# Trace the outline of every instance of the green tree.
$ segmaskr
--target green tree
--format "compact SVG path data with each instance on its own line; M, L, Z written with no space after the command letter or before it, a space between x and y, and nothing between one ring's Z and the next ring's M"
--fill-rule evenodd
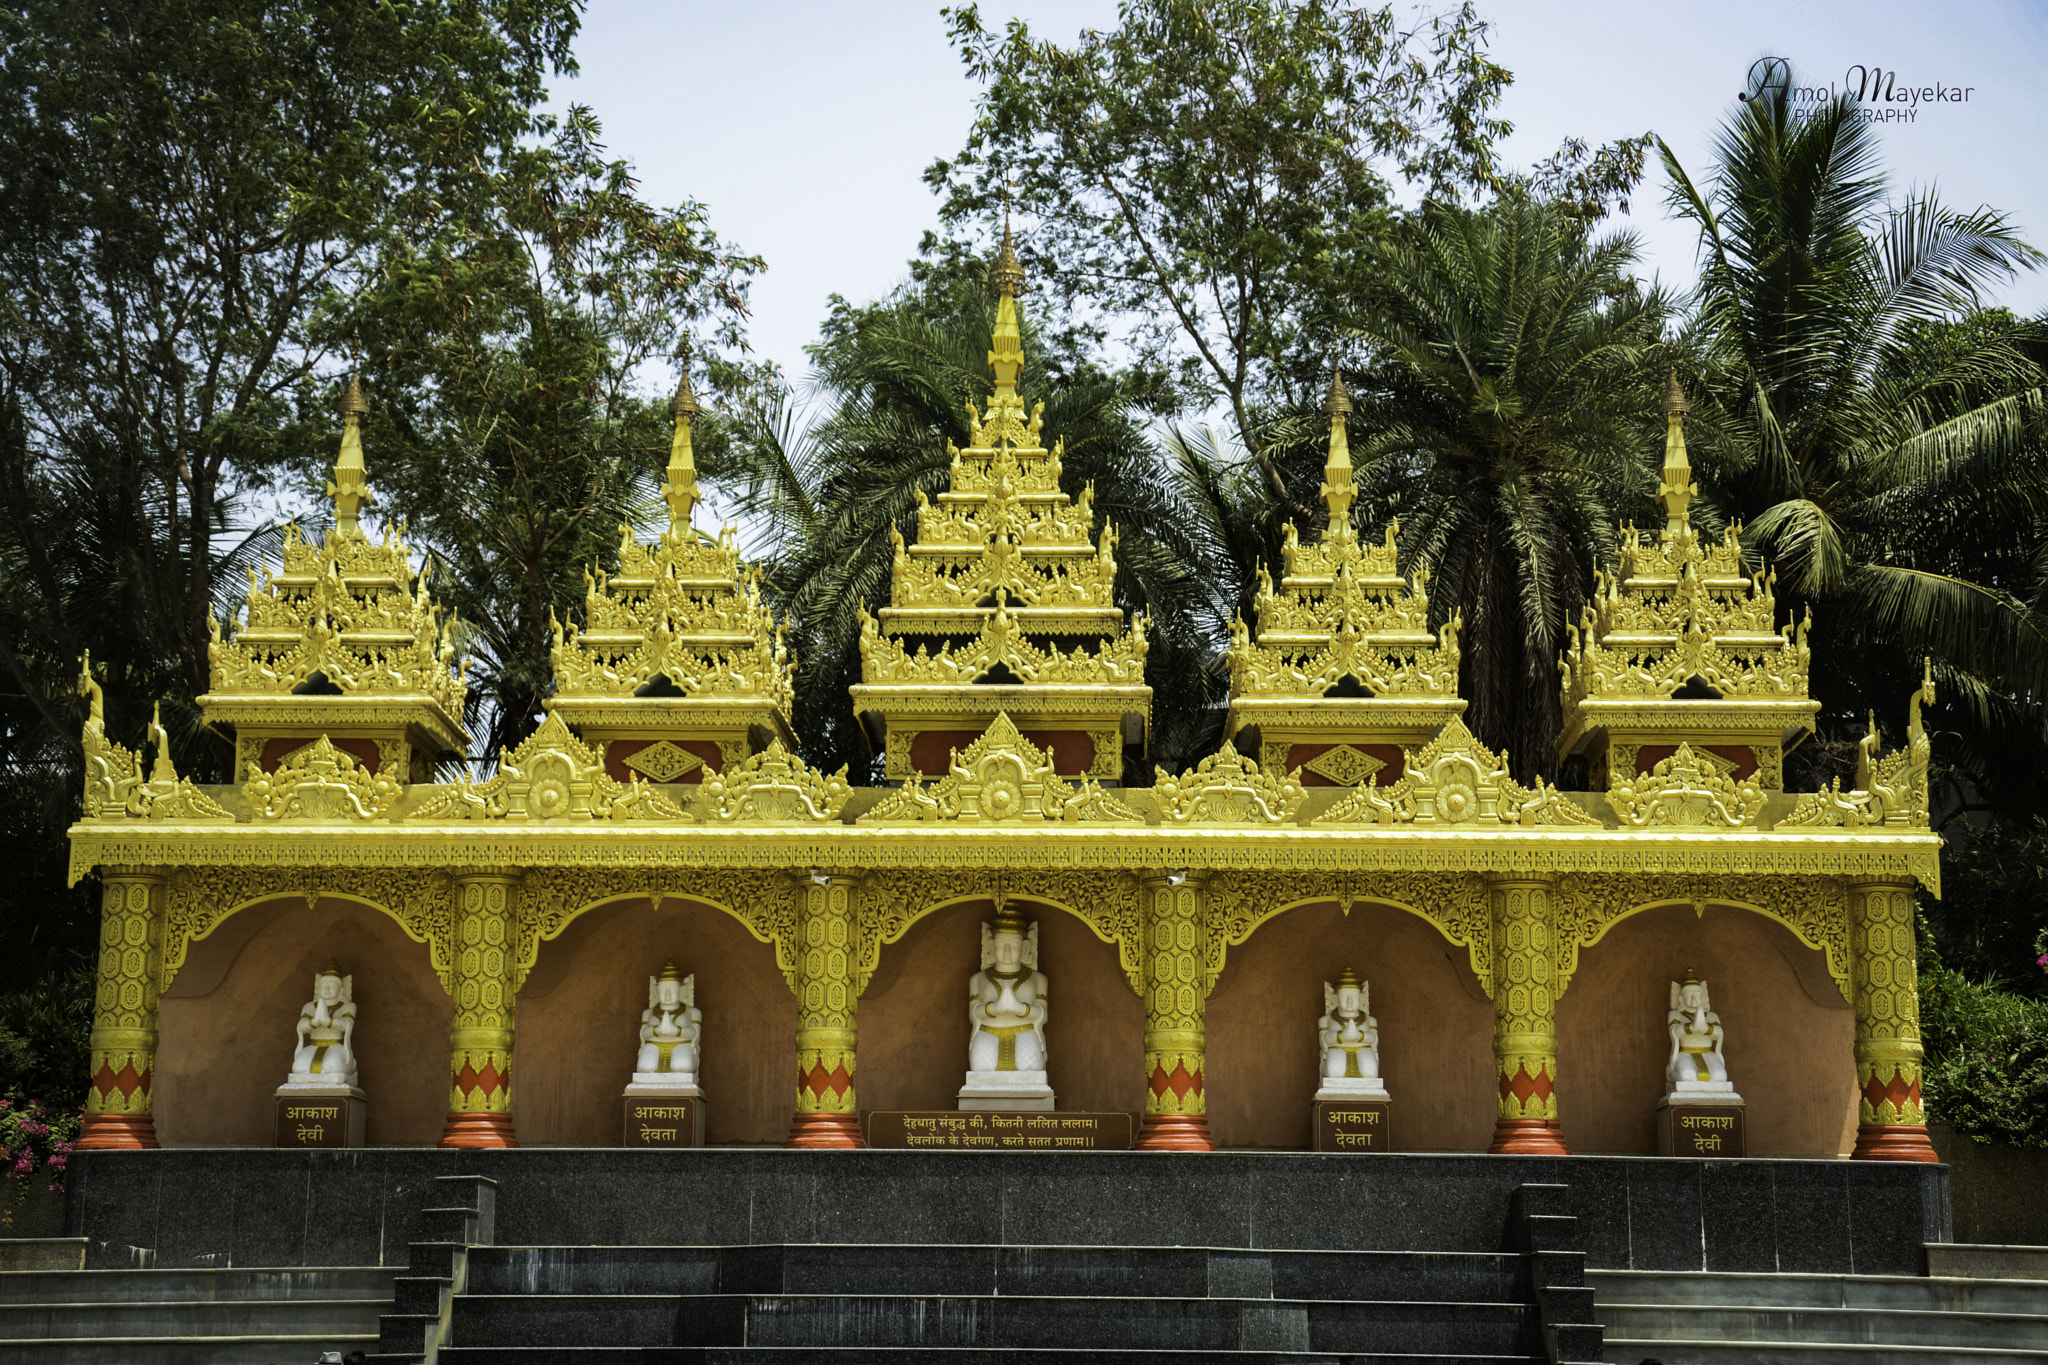
M1632 233L1590 237L1574 207L1512 192L1482 210L1434 201L1404 230L1371 251L1371 284L1351 322L1377 358L1356 375L1353 456L1359 467L1361 523L1399 517L1404 570L1426 570L1433 623L1463 614L1461 688L1473 731L1491 746L1508 750L1518 772L1552 775L1559 727L1557 672L1561 635L1614 546L1618 522L1647 503L1656 483L1645 465L1650 439L1666 300L1630 279L1639 251Z
M379 244L375 280L354 298L333 297L323 328L361 350L375 399L366 438L385 514L408 522L417 543L445 565L435 594L465 620L472 661L469 721L485 758L529 734L551 685L552 623L580 611L587 566L615 567L621 525L644 520L670 443L665 405L640 390L639 374L653 361L688 365L687 330L695 322L714 343L737 344L747 277L763 265L721 243L695 201L662 210L640 199L628 164L605 158L595 115L579 105L542 139L460 179L451 191L456 212L400 221ZM731 365L705 366L700 367L724 380L735 378Z
M1324 381L1328 321L1364 280L1366 247L1392 223L1391 176L1445 189L1492 183L1494 140L1509 128L1490 113L1510 76L1483 55L1487 27L1468 3L1402 32L1391 7L1370 9L1342 0L1125 0L1116 29L1084 32L1072 48L1038 40L1016 19L999 36L985 27L975 5L945 11L969 73L987 85L962 153L928 168L927 183L946 192L945 221L986 221L1009 176L1018 205L1037 225L1025 244L1026 259L1049 283L1054 314L1100 314L1145 366L1173 369L1187 395L1228 407L1234 435L1262 471L1270 497L1306 518L1316 482L1294 487L1268 453L1254 408L1273 399L1312 402Z
M1698 185L1664 146L1674 212L1698 224L1704 265L1693 304L1707 381L1701 435L1703 479L1727 516L1746 521L1745 544L1776 566L1780 592L1796 614L1811 605L1816 623L1814 693L1828 700L1822 735L1861 731L1867 710L1896 726L1900 701L1930 655L1943 700L1934 717L1981 783L2037 777L2042 764L2040 700L2048 683L2048 632L2038 611L2040 519L2046 510L2043 371L2027 349L2039 346L2038 328L1968 324L1988 288L2042 261L2001 213L1949 211L1930 193L1888 205L1876 136L1846 100L1797 119L1783 101L1747 100L1719 134L1710 181Z

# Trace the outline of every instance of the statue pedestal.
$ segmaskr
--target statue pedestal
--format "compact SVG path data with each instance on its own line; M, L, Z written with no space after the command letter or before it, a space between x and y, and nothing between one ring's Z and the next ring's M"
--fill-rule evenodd
M1390 1100L1383 1088L1370 1096L1332 1097L1327 1091L1319 1092L1312 1104L1312 1123L1314 1134L1314 1150L1321 1152L1385 1152L1391 1150Z
M704 1145L705 1102L701 1089L695 1085L681 1086L641 1082L637 1079L626 1087L623 1097L623 1145L627 1147L700 1147Z
M274 1144L278 1148L359 1148L366 1145L367 1102L364 1090L346 1085L287 1083L276 1090Z
M966 1073L965 1083L958 1093L958 1109L962 1111L1049 1111L1055 1109L1055 1098L1045 1071L970 1071Z
M1730 1088L1720 1093L1667 1095L1657 1108L1658 1153L1663 1156L1698 1157L1741 1157L1745 1155L1744 1119L1745 1101Z

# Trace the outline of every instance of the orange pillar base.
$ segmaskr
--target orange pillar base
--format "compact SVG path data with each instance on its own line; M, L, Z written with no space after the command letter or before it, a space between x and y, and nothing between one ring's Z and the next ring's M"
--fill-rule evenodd
M866 1146L861 1134L857 1116L844 1114L798 1113L793 1118L790 1134L783 1147L790 1149L858 1149Z
M73 1150L150 1150L159 1148L153 1125L153 1117L149 1115L89 1114L82 1117L79 1137L74 1144Z
M1547 1121L1531 1119L1517 1120L1499 1119L1497 1123L1493 1141L1487 1151L1492 1154L1571 1155L1570 1150L1561 1139L1558 1127Z
M1851 1156L1859 1160L1939 1163L1941 1159L1929 1140L1927 1129L1920 1125L1859 1124L1856 1143Z
M1134 1144L1134 1150L1153 1151L1214 1151L1205 1115L1150 1115L1145 1117Z
M511 1114L472 1112L451 1112L438 1146L442 1148L485 1149L508 1149L518 1147Z

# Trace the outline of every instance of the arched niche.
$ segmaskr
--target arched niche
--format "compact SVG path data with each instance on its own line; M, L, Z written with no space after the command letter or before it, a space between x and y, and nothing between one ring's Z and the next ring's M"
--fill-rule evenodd
M981 925L995 913L992 899L960 899L920 914L893 943L883 946L858 1010L859 1047L856 1083L863 1110L954 1110L965 1073L970 1026L966 1014L968 981L979 967ZM1048 1072L1060 1109L1102 1112L1138 1112L1144 1101L1143 1049L1144 1009L1119 966L1117 951L1082 918L1053 903L1014 893L1008 898L1039 925L1040 969L1048 975Z
M367 1141L373 1145L434 1144L440 1137L446 1118L452 1003L435 975L428 952L379 907L357 899L322 896L312 904L294 894L246 904L189 946L186 961L161 999L153 1104L159 1140L166 1146L269 1145L273 1142L274 1092L289 1072L300 1008L312 997L314 975L332 959L351 977L359 1021L352 1037L369 1106Z
M1382 1073L1393 1100L1394 1146L1399 1150L1485 1151L1494 1126L1496 1085L1491 1048L1493 1008L1469 967L1466 949L1448 941L1433 922L1405 908L1358 900L1346 915L1336 901L1301 902L1262 923L1227 959L1206 1006L1207 1066L1205 1080L1211 1136L1222 1147L1299 1149L1311 1146L1310 1105L1318 1084L1316 1022L1323 1008L1323 986L1349 964L1371 987L1371 1008L1379 1023Z
M672 959L684 975L696 975L696 1002L704 1017L700 1082L706 1094L707 1142L723 1145L780 1143L788 1134L794 1105L796 1001L775 961L775 952L720 906L669 895L658 904L643 896L611 900L582 911L553 938L543 942L516 1000L513 1113L520 1142L529 1145L618 1146L622 1137L622 1091L630 1080L650 977Z
M1610 925L1595 944L1581 949L1576 972L1557 1005L1560 1109L1565 1140L1576 1153L1656 1153L1655 1110L1666 1089L1664 1075L1670 1044L1665 1028L1670 983L1692 970L1709 984L1713 1007L1724 1022L1730 1078L1746 1102L1746 1145L1750 1156L1836 1157L1853 1147L1857 1117L1853 1010L1843 999L1821 951L1806 945L1775 918L1745 908L1667 904L1640 909Z

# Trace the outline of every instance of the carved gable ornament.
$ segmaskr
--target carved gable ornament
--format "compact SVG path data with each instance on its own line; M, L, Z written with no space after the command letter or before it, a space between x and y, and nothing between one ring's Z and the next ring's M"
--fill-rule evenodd
M590 746L577 738L558 714L551 712L541 726L514 750L501 752L498 775L480 784L461 779L408 814L410 820L506 819L513 822L599 819L684 821L690 818L683 809L636 776L622 784L605 772L603 746Z
M1682 742L1675 753L1656 764L1652 772L1614 777L1606 798L1625 827L1675 827L1734 828L1754 825L1767 797L1753 776L1738 783Z
M1315 824L1404 823L1439 825L1601 826L1600 821L1546 783L1527 789L1511 779L1506 752L1489 753L1459 718L1453 717L1426 747L1407 751L1404 777L1385 788L1363 786L1318 819Z
M1074 787L1058 776L1051 754L1022 736L1006 713L999 713L991 726L964 751L953 750L948 775L928 788L913 776L899 791L876 806L860 823L945 820L972 823L1063 821L1081 823L1139 823L1141 818L1085 777Z
M272 773L263 772L259 763L251 762L243 789L245 804L253 820L268 822L371 821L389 812L402 794L400 785L381 772L372 775L349 754L335 748L324 733L312 744L295 751Z
M1923 683L1909 696L1907 748L1880 757L1881 738L1873 712L1865 738L1859 742L1859 759L1855 788L1844 792L1840 777L1821 790L1800 796L1792 812L1775 826L1780 829L1823 830L1890 826L1928 828L1930 821L1929 767L1931 760L1931 742L1922 723L1921 707L1936 700L1930 661L1924 666Z
M186 821L229 821L234 815L202 792L188 779L178 777L170 755L168 735L161 723L160 706L153 712L147 739L157 750L149 779L142 778L142 755L110 740L105 734L103 693L91 674L88 653L78 682L78 694L89 699L88 719L81 740L85 770L82 815L87 820L132 818Z
M698 790L697 813L706 823L729 824L750 823L781 824L825 822L838 819L851 791L844 767L828 777L811 769L790 752L774 740L765 751L726 771L706 774Z
M1290 821L1306 796L1299 779L1290 774L1277 779L1263 772L1255 761L1238 753L1227 740L1219 752L1201 761L1196 768L1177 777L1159 771L1154 786L1164 820L1170 824L1276 824Z

